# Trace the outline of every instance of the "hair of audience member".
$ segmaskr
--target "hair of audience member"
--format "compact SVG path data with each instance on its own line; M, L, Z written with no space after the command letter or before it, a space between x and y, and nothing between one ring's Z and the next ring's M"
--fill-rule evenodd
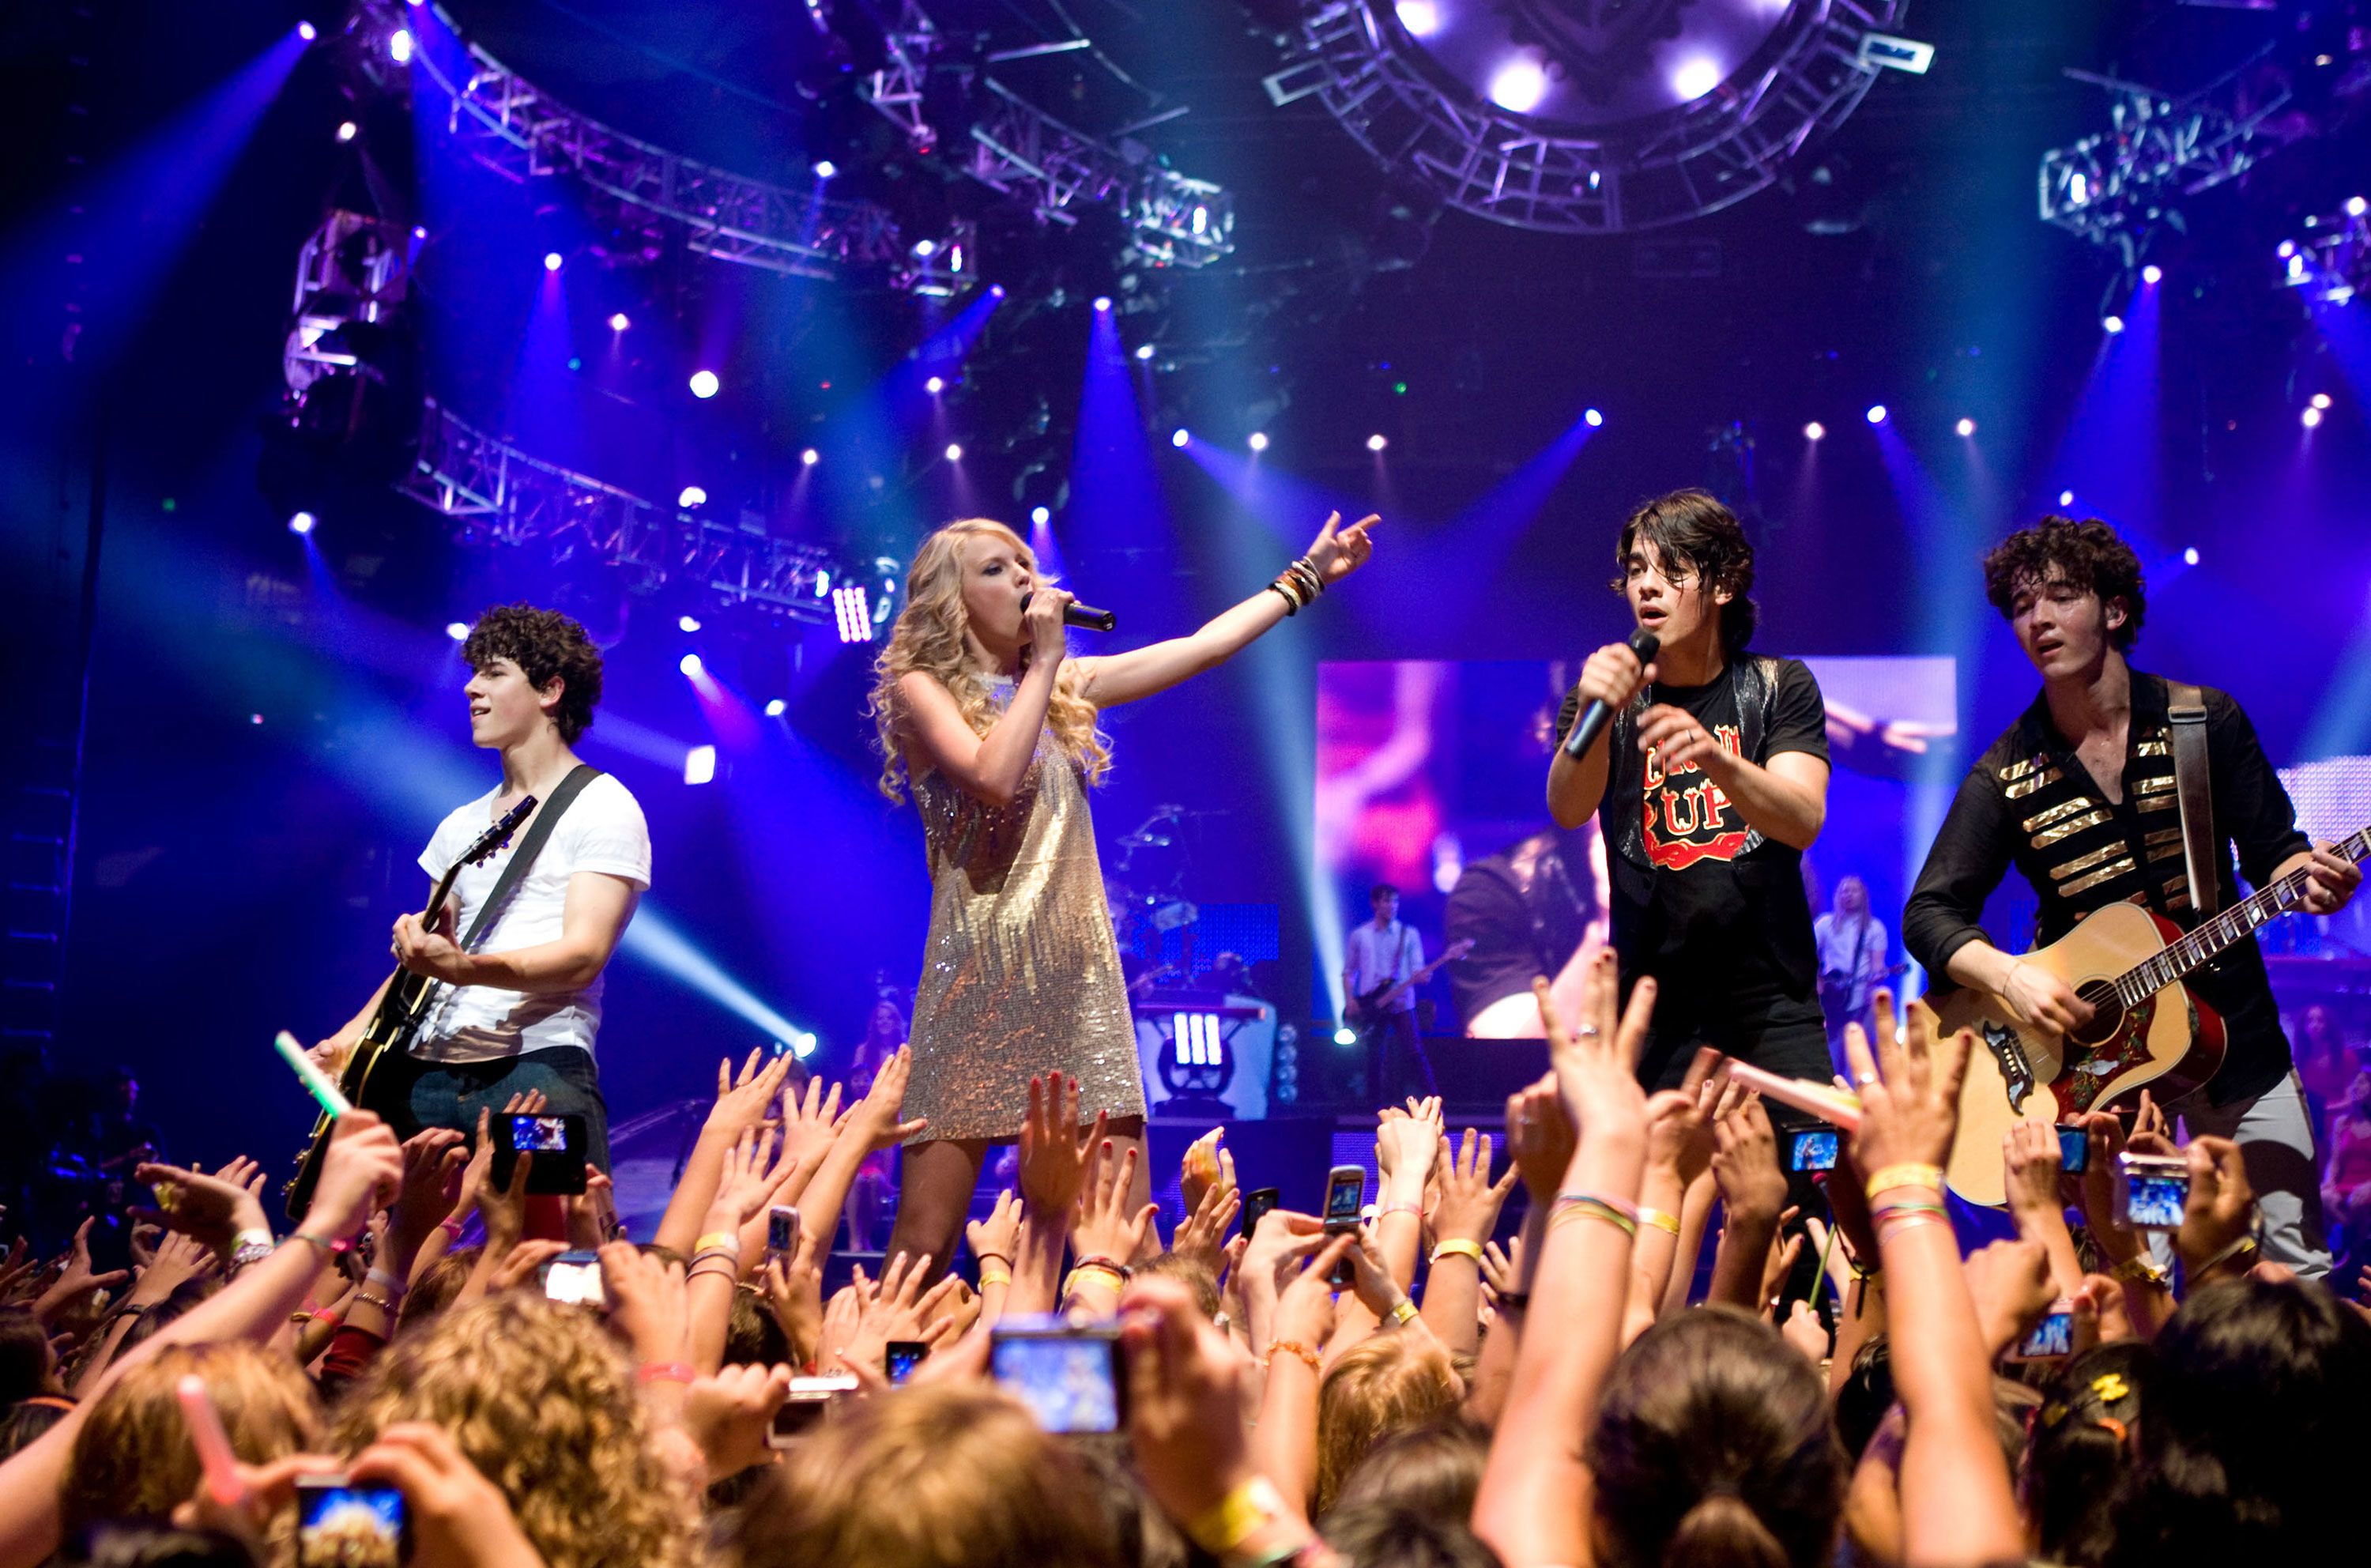
M1343 1480L1335 1499L1336 1511L1371 1506L1394 1507L1462 1522L1470 1518L1487 1455L1487 1433L1454 1412L1390 1435L1374 1446Z
M2053 1562L2092 1568L2103 1560L2112 1538L2111 1501L2134 1450L2148 1360L2145 1344L2131 1340L2097 1346L2069 1360L2061 1369L2031 1424L2018 1472L2020 1499L2035 1536L2039 1556Z
M1428 1337L1389 1333L1370 1338L1344 1352L1328 1367L1320 1388L1315 1509L1320 1516L1331 1507L1347 1477L1382 1440L1455 1410L1466 1392L1444 1347Z
M723 1559L734 1568L843 1568L850 1564L895 1564L898 1568L1108 1568L1121 1561L1112 1525L1081 1459L1011 1397L991 1389L933 1384L906 1388L892 1398L861 1401L826 1420L791 1448L723 1532Z
M200 1477L200 1463L177 1396L177 1383L192 1373L202 1380L240 1460L262 1464L314 1447L321 1423L312 1386L286 1357L245 1341L170 1346L126 1369L92 1404L75 1440L60 1491L62 1528L69 1534L108 1520L168 1520L174 1506L189 1498Z
M1193 1292L1197 1309L1205 1319L1216 1319L1221 1309L1221 1297L1218 1278L1205 1263L1197 1258L1165 1251L1136 1267L1133 1272L1138 1277L1153 1276L1174 1278L1184 1284Z
M69 1550L52 1562L62 1568L254 1568L257 1560L248 1546L236 1537L217 1531L188 1530L166 1525L112 1523L97 1526L83 1538L69 1543Z
M2351 1536L2362 1454L2360 1424L2371 1399L2371 1326L2323 1286L2300 1280L2273 1283L2251 1278L2204 1286L2184 1302L2153 1343L2138 1456L2115 1500L2108 1562L2157 1568L2272 1561L2273 1555L2318 1552Z
M1134 1467L1127 1437L1117 1435L1087 1435L1069 1438L1069 1447L1088 1473L1089 1481L1113 1532L1117 1562L1128 1568L1186 1568L1196 1555L1184 1534L1150 1495Z
M57 1391L52 1386L55 1371L54 1357L45 1328L29 1309L10 1307L0 1309L0 1405L11 1405L42 1393Z
M1442 1514L1417 1505L1371 1498L1359 1503L1343 1502L1324 1517L1321 1532L1328 1545L1356 1568L1499 1568L1500 1558L1475 1534L1464 1516Z
M133 1322L117 1345L115 1355L120 1357L159 1332L221 1289L221 1281L214 1279L191 1279L178 1286L164 1299L152 1305Z
M0 1415L0 1462L11 1458L45 1434L69 1412L71 1406L61 1399L51 1397L38 1397L7 1407Z
M482 1245L451 1249L436 1260L406 1293L398 1309L395 1328L399 1335L435 1319L457 1299L483 1252Z
M1847 1453L1856 1463L1895 1401L1888 1337L1882 1331L1868 1339L1856 1353L1848 1374L1834 1394L1833 1412L1838 1435Z
M777 1366L792 1360L791 1344L771 1312L763 1306L756 1291L744 1285L735 1288L733 1297L723 1359L726 1365Z
M1816 1568L1832 1556L1850 1472L1817 1370L1769 1325L1740 1312L1715 1306L1656 1323L1626 1348L1611 1370L1594 1424L1584 1437L1584 1455L1592 1470L1601 1562L1605 1568L1687 1563L1692 1568Z
M501 1491L549 1568L688 1568L696 1559L696 1500L662 1461L627 1361L594 1316L532 1293L515 1291L445 1311L414 1332L401 1334L374 1361L338 1412L332 1438L341 1452L357 1453L392 1423L426 1420L445 1429L466 1458Z

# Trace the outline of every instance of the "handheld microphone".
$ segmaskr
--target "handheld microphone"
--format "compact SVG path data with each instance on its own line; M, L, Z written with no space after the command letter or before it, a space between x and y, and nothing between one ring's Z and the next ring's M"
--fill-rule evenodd
M1066 626L1108 632L1116 628L1116 615L1108 610L1094 608L1075 601L1064 605L1063 617ZM1024 594L1021 602L1021 609L1025 615L1034 594L1034 590Z
M1613 709L1601 699L1594 700L1582 711L1563 743L1565 755L1577 760L1585 755L1611 718ZM1643 663L1651 662L1660 651L1660 637L1655 633L1640 626L1627 639L1627 645Z

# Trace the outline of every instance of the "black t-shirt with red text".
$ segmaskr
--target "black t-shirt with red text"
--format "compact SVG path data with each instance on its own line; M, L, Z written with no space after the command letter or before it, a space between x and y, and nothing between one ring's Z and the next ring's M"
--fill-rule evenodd
M1642 974L1658 979L1657 1034L1693 1021L1764 1018L1786 1003L1815 1006L1816 960L1811 919L1797 848L1764 837L1752 842L1741 813L1695 763L1667 775L1657 754L1641 755L1634 743L1613 745L1599 822L1609 846L1612 926L1625 990ZM1812 674L1799 660L1775 660L1775 683L1753 763L1764 764L1783 752L1799 752L1827 760L1823 701ZM1712 683L1694 688L1656 683L1648 702L1683 708L1734 754L1742 751L1734 661ZM1651 870L1612 850L1634 824L1642 827ZM1570 724L1578 693L1559 723L1559 732Z

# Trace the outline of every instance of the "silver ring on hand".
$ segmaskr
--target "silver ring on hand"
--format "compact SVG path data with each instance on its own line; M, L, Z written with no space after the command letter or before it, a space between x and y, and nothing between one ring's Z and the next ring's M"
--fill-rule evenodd
M1880 1082L1879 1075L1874 1072L1856 1075L1854 1080L1856 1087L1865 1089Z
M1576 1038L1585 1039L1599 1037L1602 1032L1596 1025L1581 1025L1575 1031Z

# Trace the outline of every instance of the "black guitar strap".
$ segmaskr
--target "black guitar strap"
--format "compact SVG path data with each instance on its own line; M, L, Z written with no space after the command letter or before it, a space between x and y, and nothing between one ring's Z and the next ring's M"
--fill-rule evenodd
M474 951L479 941L486 935L569 806L593 780L601 776L598 769L581 762L538 806L518 846L459 944L463 950Z
M2213 820L2206 713L2201 689L2193 684L2167 681L2169 724L2191 906L2201 920L2215 915L2219 902L2219 880Z

